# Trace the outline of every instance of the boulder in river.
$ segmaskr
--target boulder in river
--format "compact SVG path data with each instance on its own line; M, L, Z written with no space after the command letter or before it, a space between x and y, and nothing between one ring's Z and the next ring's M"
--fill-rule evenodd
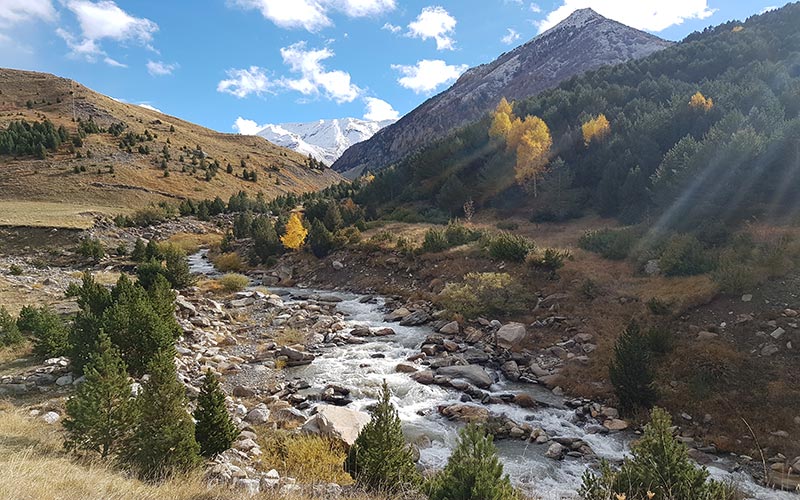
M312 354L292 347L284 346L276 353L276 357L284 356L287 360L287 366L298 366L308 364L310 364L316 357Z
M489 420L490 414L488 409L482 406L471 404L463 404L459 403L448 406L440 407L439 412L444 416L452 420L456 420L468 423L484 424Z
M464 379L480 388L486 389L494 382L482 367L477 365L461 365L459 366L452 366L439 368L436 373L438 375L446 377L451 379L455 378Z
M430 316L427 312L419 310L405 317L400 321L400 325L405 326L418 326L426 323L431 320Z
M316 414L309 418L303 426L302 429L307 432L330 437L341 440L349 446L352 446L361 430L371 419L370 415L366 413L352 409L328 405L318 405L316 408Z

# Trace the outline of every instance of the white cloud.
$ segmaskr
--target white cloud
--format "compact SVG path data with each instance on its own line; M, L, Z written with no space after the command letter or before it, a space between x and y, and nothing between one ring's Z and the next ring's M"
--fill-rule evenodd
M331 0L327 2L350 17L359 17L372 16L393 10L397 7L395 0Z
M301 74L299 79L282 79L282 84L305 95L311 95L322 94L326 97L339 103L352 102L361 94L361 89L351 82L351 77L349 73L338 70L327 71L321 62L333 56L334 52L327 48L306 50L306 42L299 42L280 50L285 64L287 64L292 72Z
M281 28L303 28L313 33L334 24L328 15L332 9L340 11L350 17L359 17L372 16L393 10L396 6L396 0L252 0L229 0L229 3L242 8L259 10L263 16Z
M530 7L530 11L534 13L541 13L542 11L541 7L536 3L531 3L529 9Z
M92 63L101 57L108 65L119 66L125 65L107 56L106 52L101 48L100 43L104 38L122 43L138 43L152 50L151 42L154 34L158 29L158 24L148 19L135 17L120 8L112 1L105 0L96 3L86 0L67 0L65 6L76 15L82 34L78 36L62 28L57 29L57 33L65 42L75 56L82 56Z
M56 17L56 13L51 0L0 0L0 26L8 26L26 21L35 20L53 21Z
M107 57L104 57L103 61L110 66L115 67L125 68L129 67L127 65L116 60L110 57L106 56Z
M160 61L155 61L149 60L146 65L146 67L150 75L155 76L162 76L171 75L178 67L178 63L167 63Z
M266 93L274 93L273 89L276 85L267 76L264 69L257 66L252 66L248 69L232 69L227 71L228 79L220 81L217 88L218 92L228 93L239 98L244 98L251 94L262 95Z
M779 7L775 6L767 6L760 10L758 14L760 15L770 11L775 10Z
M253 66L248 69L232 69L227 72L229 78L219 82L217 89L219 92L228 93L240 98L244 98L251 94L260 95L268 93L275 93L279 90L292 90L308 96L323 96L338 103L351 102L362 94L362 89L352 83L350 74L340 70L327 70L321 62L334 56L334 52L327 48L319 49L306 49L306 42L299 42L279 50L284 62L289 68L290 72L297 74L297 79L285 76L272 80L263 68Z
M417 18L408 25L409 30L408 35L412 37L420 38L424 40L432 38L436 41L438 50L453 50L454 46L454 41L452 37L457 22L455 18L448 13L445 9L439 6L424 7Z
M507 34L501 38L501 42L507 45L511 45L516 41L520 39L521 36L519 32L518 32L512 28L507 28Z
M563 4L547 14L546 18L538 24L540 32L546 31L568 17L575 10L583 8L592 8L601 15L638 29L659 32L671 26L681 24L688 19L704 19L714 14L714 9L709 8L707 0L672 0L668 1L658 0L563 0Z
M384 30L390 31L392 33L396 34L402 31L402 27L393 24L386 22L381 29Z
M414 66L398 65L392 65L392 69L399 71L403 76L397 80L400 85L417 93L430 93L442 85L455 81L468 67L466 64L462 65L448 65L442 60L420 60Z
M366 105L366 110L363 119L373 121L396 120L399 118L399 114L387 101L372 97L366 97L364 101Z
M258 132L266 127L266 125L260 125L256 122L252 120L246 119L238 116L232 128L240 134L245 135L257 135Z

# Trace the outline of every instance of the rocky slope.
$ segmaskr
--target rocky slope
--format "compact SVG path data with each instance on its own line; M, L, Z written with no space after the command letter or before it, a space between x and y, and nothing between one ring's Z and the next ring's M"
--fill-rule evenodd
M534 95L571 77L601 66L617 64L632 59L641 58L669 46L670 42L603 17L590 9L580 9L554 27L523 45L502 55L494 61L468 70L451 88L428 100L396 123L381 130L371 139L349 148L333 166L334 170L355 176L365 169L378 170L398 161L427 143L443 137L449 132L479 118L495 106L501 97L516 100Z
M275 145L260 137L220 133L144 107L124 103L94 91L74 81L49 74L0 68L0 130L16 119L31 122L47 119L57 127L63 125L72 138L78 131L77 119L92 120L102 129L124 123L124 128L119 136L104 132L86 135L79 147L68 141L42 159L0 155L0 202L46 202L67 207L81 206L90 211L112 214L164 201L174 203L180 198L203 199L218 197L226 198L241 190L254 194L262 191L267 198L290 192L296 193L317 190L339 181L340 177L329 169L308 168L304 155ZM142 137L148 131L149 138L124 149L119 142L128 132ZM220 165L218 172L207 181L204 166L216 162ZM242 161L248 170L258 172L257 181L245 180L242 175ZM164 172L162 159L166 160L168 176ZM15 224L4 216L3 224ZM225 171L228 164L232 165L232 173ZM147 147L147 153L140 152L139 147Z
M268 124L256 134L279 146L287 148L304 155L309 155L331 166L351 145L367 140L384 127L391 124L395 120L375 121L370 121L353 118L319 120L314 122L298 123Z

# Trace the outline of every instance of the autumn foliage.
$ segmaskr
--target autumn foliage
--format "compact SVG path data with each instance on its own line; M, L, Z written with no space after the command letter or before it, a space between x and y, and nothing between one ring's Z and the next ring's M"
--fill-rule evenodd
M304 243L308 234L308 230L302 225L302 216L297 212L291 214L286 226L286 233L281 237L281 241L286 248L292 250L298 250Z
M538 117L529 115L523 119L514 116L511 106L504 97L498 105L493 115L492 123L489 132L490 136L505 140L507 152L516 151L517 159L515 170L515 178L518 184L527 185L532 181L535 197L537 192L536 183L537 176L544 172L548 164L552 140L548 126L543 120Z
M700 109L704 111L709 111L713 106L713 100L710 98L706 98L702 93L698 91L691 98L689 104L691 108L696 109Z
M593 141L601 141L609 135L610 131L610 126L609 122L604 114L600 114L596 117L594 117L582 124L582 132L585 145L588 146Z

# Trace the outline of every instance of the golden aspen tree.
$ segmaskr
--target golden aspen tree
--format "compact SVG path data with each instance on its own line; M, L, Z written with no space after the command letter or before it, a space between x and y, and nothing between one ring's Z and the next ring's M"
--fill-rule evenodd
M600 141L606 138L610 132L610 124L604 114L601 114L589 120L582 125L582 131L585 145L587 146L594 140Z
M544 121L534 116L527 116L521 126L522 132L517 147L517 161L515 169L515 177L518 184L525 185L532 181L534 196L537 197L537 178L545 169L549 161L549 156L552 145L552 139L549 129Z
M513 111L511 106L505 98L503 97L493 113L493 118L489 133L490 137L500 138L505 139L509 132L513 118Z
M702 93L698 91L691 98L689 102L690 107L694 109L701 109L707 112L713 107L713 100L710 98L706 98Z
M286 249L294 250L298 250L304 243L308 234L308 230L302 225L302 216L296 212L290 216L286 226L286 232L280 239Z
M512 120L506 139L507 152L515 151L519 145L521 137L525 131L525 126L523 120L517 117Z

